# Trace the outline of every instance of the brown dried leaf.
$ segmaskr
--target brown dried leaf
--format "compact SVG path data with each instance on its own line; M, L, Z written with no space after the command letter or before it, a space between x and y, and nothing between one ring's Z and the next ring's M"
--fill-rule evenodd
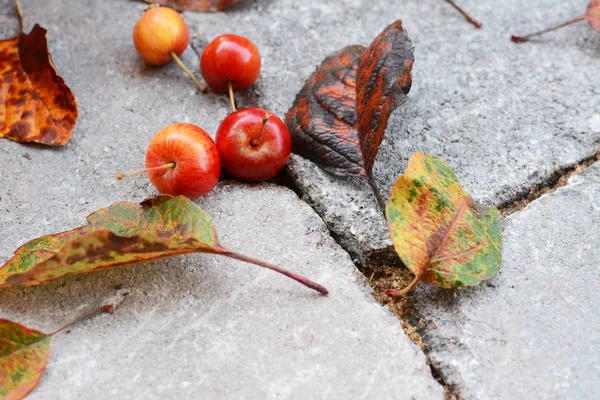
M236 4L242 0L142 0L149 4L159 4L164 6L168 6L176 10L181 11L213 12L222 11L235 4Z
M414 59L411 41L399 20L385 29L366 50L361 46L349 46L328 57L308 80L296 98L294 105L288 112L286 119L293 141L294 152L311 160L326 170L338 176L358 176L368 179L391 112L405 101L411 85L411 71Z
M402 26L402 22L398 20L389 26L374 40L369 48L362 54L357 77L357 100L358 130L365 167L368 174L372 170L377 153L387 127L389 117L396 108L405 103L412 84L412 68L414 61L413 48L411 42Z
M69 141L78 115L77 104L72 93L63 80L57 73L48 51L45 29L36 24L30 34L23 34L11 39L0 41L0 136L19 142L35 142L52 146L64 145Z

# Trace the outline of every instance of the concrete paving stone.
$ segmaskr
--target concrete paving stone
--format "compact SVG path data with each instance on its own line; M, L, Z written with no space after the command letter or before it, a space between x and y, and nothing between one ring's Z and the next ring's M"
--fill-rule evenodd
M396 318L374 301L364 277L357 271L348 255L333 241L320 217L289 189L270 185L220 184L217 190L197 202L212 215L223 245L290 268L327 286L332 293L325 298L270 271L215 256L189 255L127 268L64 278L40 287L0 291L0 315L48 332L109 301L116 303L116 314L98 316L56 337L51 361L32 399L60 399L261 398L369 398L383 396L405 398L442 398L442 388L432 377L423 353L407 338ZM69 145L58 149L0 141L0 264L8 260L19 245L38 236L82 225L87 214L120 200L140 201L157 193L144 176L120 182L114 179L115 171L136 169L143 164L146 147L155 132L174 122L194 122L212 134L229 110L224 96L198 94L192 82L174 64L161 69L146 67L134 51L131 32L145 4L125 0L93 1L58 0L51 2L22 1L28 32L36 21L48 29L49 47L58 70L78 99L80 116ZM0 21L9 20L12 0L0 0ZM191 48L182 57L189 66L198 65L199 58ZM278 49L265 49L266 56ZM250 12L240 8L235 15Z
M428 356L441 372L448 384L457 385L463 399L593 399L600 393L600 329L598 305L600 301L600 247L600 163L596 163L581 174L571 177L568 185L531 203L528 207L506 218L504 230L503 261L499 274L486 285L466 290L447 291L424 285L413 294L414 308L418 313L411 322L421 328L423 339L428 348Z
M116 303L116 311L112 316L104 315L74 327L68 333L56 337L52 357L46 373L30 399L68 399L249 398L329 399L392 396L404 399L419 398L443 398L442 388L433 378L424 355L404 333L398 320L374 300L365 279L354 266L350 258L329 235L319 216L289 189L267 184L255 186L221 183L217 190L198 202L213 217L223 245L290 268L323 284L331 291L327 298L273 272L217 256L191 255L115 270L74 276L36 287L0 290L0 316L49 331L102 304Z
M527 33L583 14L588 2L584 0L481 1L463 0L459 4L484 23L481 31L465 22L457 12L442 0L404 1L396 5L384 0L352 0L310 1L279 0L275 1L249 1L219 15L187 14L197 50L218 34L229 32L246 35L256 42L263 56L263 68L254 100L281 116L285 115L305 81L327 55L349 44L368 44L387 25L398 18L403 20L415 46L414 80L408 102L393 114L375 166L375 175L385 197L415 151L428 152L447 161L471 195L480 202L497 206L514 200L537 184L544 183L557 171L589 156L600 148L600 36L584 23L569 27L531 43L516 45L509 40L510 35ZM357 262L381 264L395 258L383 219L367 184L343 182L323 173L299 157L293 157L288 170L305 197L326 221L333 234Z

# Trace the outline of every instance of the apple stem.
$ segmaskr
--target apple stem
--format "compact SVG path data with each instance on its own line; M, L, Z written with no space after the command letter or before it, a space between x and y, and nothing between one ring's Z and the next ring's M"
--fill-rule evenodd
M142 174L145 174L149 172L160 171L167 169L171 169L175 167L176 166L175 162L170 162L170 163L160 166L149 168L144 169L136 171L129 172L123 173L119 172L115 175L118 180L122 180L123 178Z
M233 112L237 111L233 91L233 87L231 82L228 82L228 90L230 103L232 111Z
M477 28L479 29L482 27L482 23L474 19L452 0L446 0L449 4L455 8L458 12L460 12L467 21L472 24Z
M258 147L262 142L263 134L267 123L272 114L268 113L266 113L263 119L261 129L258 138L252 138L250 142L251 146L256 147Z
M391 289L385 291L386 295L394 297L401 296L405 295L406 294L410 291L419 283L421 278L421 274L417 274L413 280L412 280L408 286L401 290L397 290Z
M586 19L586 14L584 14L559 25L549 28L530 34L523 36L514 36L516 35L511 36L511 40L516 43L528 42L531 38L539 36L549 32L554 31L566 26L582 21Z
M113 313L114 309L114 305L106 305L99 308L92 312L79 317L73 321L48 335L53 336L70 327L78 323L91 318L99 314L104 312Z
M171 56L174 60L180 67L195 83L203 94L204 93L206 92L206 87L200 83L200 82L195 76L185 65L177 55L174 51L170 53Z
M19 0L15 0L15 3L18 16L19 20L20 27L20 31L18 31L22 34L24 31L24 18L21 6Z
M286 276L324 295L329 293L325 287L306 278L295 274L269 263L243 255L228 249L221 247L215 247L215 253L235 259L246 262L277 272Z
M162 6L158 3L152 3L144 10L146 11L150 10L154 8L158 8Z

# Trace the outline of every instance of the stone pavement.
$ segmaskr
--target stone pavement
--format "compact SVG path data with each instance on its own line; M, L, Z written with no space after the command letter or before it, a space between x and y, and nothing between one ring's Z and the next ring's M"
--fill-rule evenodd
M382 396L423 399L443 398L443 386L434 380L425 356L405 335L398 320L373 300L366 282L352 263L391 260L385 224L367 187L334 180L303 159L295 156L287 171L314 211L287 188L226 182L197 202L213 216L223 244L306 275L331 289L326 299L269 271L214 256L189 255L118 270L64 278L44 286L0 291L0 315L48 331L99 305L113 301L118 305L114 316L102 315L56 338L52 359L32 398L167 398L372 398ZM241 105L255 104L284 115L304 81L327 54L351 43L368 44L389 22L402 17L415 45L414 85L408 103L393 115L374 173L386 193L414 150L428 151L448 161L474 199L497 206L516 199L537 184L547 183L562 168L580 162L600 148L600 36L581 23L533 43L516 46L507 37L581 14L585 0L480 2L461 0L461 4L484 22L483 30L475 30L442 0L407 1L390 13L390 1L337 0L333 1L250 0L223 14L185 14L197 52L214 36L227 32L246 35L256 42L263 56L263 70L257 86L239 97ZM427 356L444 382L463 398L589 398L600 390L597 295L598 283L598 166L594 166L565 187L506 219L503 269L497 278L479 288L448 292L425 286L411 294L415 312L410 322L423 322ZM193 122L212 134L229 110L225 97L211 94L202 97L175 64L159 69L145 67L133 49L131 32L145 5L131 0L23 2L27 31L37 22L48 29L49 45L55 64L79 102L80 116L71 141L63 150L0 141L0 264L21 244L40 235L72 228L84 222L85 215L119 200L140 201L157 193L144 177L117 183L114 172L140 168L149 139L160 129L174 122ZM0 33L6 37L17 31L11 0L0 0ZM199 58L191 47L182 59L196 70Z
M414 324L425 323L420 332L429 349L428 354L448 384L457 386L463 398L482 399L533 399L537 398L590 399L600 393L600 327L598 306L600 295L600 163L596 163L581 174L573 176L566 186L531 203L527 208L506 218L503 236L503 262L499 274L489 282L471 290L446 291L430 287L420 287L413 296L414 306L421 315L413 320Z

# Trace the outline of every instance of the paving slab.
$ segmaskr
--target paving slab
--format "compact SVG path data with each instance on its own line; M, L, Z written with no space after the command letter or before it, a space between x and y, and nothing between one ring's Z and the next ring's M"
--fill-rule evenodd
M411 322L421 327L420 332L428 349L428 356L444 377L446 383L456 385L464 399L593 399L600 393L600 329L598 305L600 301L600 247L600 162L580 174L571 178L568 185L531 203L528 207L506 218L504 230L503 261L499 274L486 285L466 290L447 291L424 285L413 294L414 308L419 314Z
M374 301L364 277L357 271L348 255L330 236L321 218L291 190L273 185L246 185L224 182L216 191L198 201L213 217L223 245L294 270L327 286L332 293L325 298L272 272L227 259L204 255L190 255L117 270L66 277L40 287L0 290L0 315L48 332L105 303L116 303L116 314L98 316L55 338L52 358L38 388L32 393L31 399L67 399L250 398L369 398L382 396L406 398L443 398L442 388L432 377L424 355L405 335L398 320ZM193 84L174 64L158 70L144 65L135 52L131 37L133 25L146 5L126 0L93 1L64 0L49 3L23 2L27 31L37 22L48 29L49 47L58 70L73 91L79 103L80 116L70 143L60 150L0 140L0 263L7 261L19 245L42 234L57 232L83 224L87 214L121 200L140 201L157 193L145 177L116 182L115 171L136 169L143 164L146 147L155 132L174 122L196 123L212 134L228 111L227 99L215 95L199 96ZM12 0L0 0L0 21L10 21ZM190 65L198 64L198 56L190 49L182 58Z
M311 208L288 189L273 185L246 186L234 183L222 183L217 190L198 202L213 217L223 245L290 268L325 285L332 293L324 297L270 271L216 256L192 255L116 270L69 277L38 287L0 291L0 316L50 331L101 304L117 303L113 316L103 315L75 327L68 333L56 337L51 361L39 387L33 392L32 399L71 399L246 398L250 399L365 398L392 396L402 398L443 398L443 389L433 378L424 355L404 333L398 320L375 301L364 276L358 272L347 253L330 237L323 222Z
M375 175L385 197L415 151L428 152L447 161L475 200L491 205L505 204L552 178L555 172L588 157L600 148L600 36L583 22L530 43L517 45L509 40L510 35L527 33L584 13L587 2L583 0L532 0L525 3L519 0L491 1L461 0L460 4L484 23L480 30L465 22L455 10L442 0L404 1L397 5L384 0L352 0L310 1L278 0L274 1L251 1L218 15L187 14L197 50L218 33L231 32L246 35L256 42L263 56L262 76L250 99L282 116L286 113L304 82L327 55L349 44L368 44L387 25L398 18L403 20L415 46L414 80L408 102L393 115L375 166ZM367 184L342 182L323 173L299 157L294 157L288 169L303 194L325 220L335 236L357 261L364 264L385 263L394 258L383 219Z

